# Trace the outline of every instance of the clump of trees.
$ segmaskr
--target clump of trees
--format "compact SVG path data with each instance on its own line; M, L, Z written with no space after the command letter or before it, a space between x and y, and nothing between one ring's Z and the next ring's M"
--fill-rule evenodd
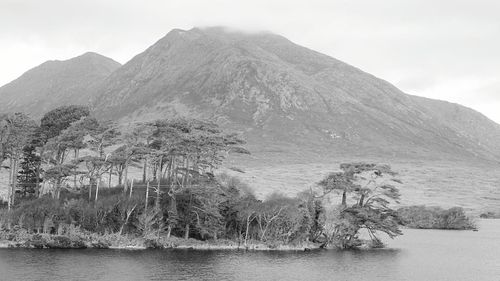
M175 235L186 238L209 239L227 238L246 244L255 240L270 243L298 243L320 235L321 227L318 221L322 208L320 202L309 192L293 198L274 193L264 200L257 199L248 187L237 179L225 175L215 176L214 172L230 153L249 153L243 146L244 142L234 134L225 133L215 124L205 121L189 119L160 120L139 124L122 131L114 123L97 121L86 107L66 106L47 112L39 125L24 114L5 115L2 120L1 148L3 160L9 159L9 165L3 167L11 172L8 212L2 216L1 222L3 226L23 228L30 232L56 233L69 224L90 232L130 234L152 237ZM142 170L142 179L130 180L128 171L131 167ZM112 176L117 179L118 185L110 189ZM103 181L107 181L107 188L102 188Z
M366 163L341 164L339 172L331 173L318 183L319 190L303 192L294 197L273 193L263 200L256 197L247 185L232 176L214 174L230 153L250 153L243 147L244 143L237 135L225 132L214 123L191 119L163 119L137 124L125 129L112 122L105 122L95 119L87 108L79 106L64 106L46 113L39 124L22 113L0 116L0 159L10 174L7 210L0 218L0 227L18 227L34 233L61 233L69 226L95 233L118 233L153 238L176 236L203 240L224 238L233 240L245 245L256 241L270 245L316 242L345 249L361 245L360 233L366 230L374 246L382 245L377 233L386 233L390 238L400 235L398 213L390 207L392 202L398 202L400 196L396 185L401 183L389 166ZM335 193L341 193L340 204L335 208L328 208L326 199ZM142 170L141 179L131 179L129 169Z
M367 231L373 246L378 247L383 245L377 233L382 232L392 238L402 234L399 225L398 213L391 207L390 203L399 203L400 195L399 191L395 184L401 184L400 180L396 178L396 174L389 166L369 163L348 163L340 165L340 172L331 173L317 184L322 188L321 197L325 197L334 192L341 193L341 200L339 205L328 212L324 232L328 243L342 249L357 247L363 244L359 236L361 231Z
M449 209L445 209L438 207L414 206L410 206L408 207L402 207L398 209L398 213L401 219L402 224L408 227L423 229L441 229L464 230L475 229L476 226L473 220L466 215L464 209L460 207L454 207Z

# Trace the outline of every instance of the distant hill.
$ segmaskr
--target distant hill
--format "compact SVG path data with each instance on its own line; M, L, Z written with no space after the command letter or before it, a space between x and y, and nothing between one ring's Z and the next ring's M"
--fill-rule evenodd
M65 61L48 61L28 71L17 79L0 88L0 112L10 112L23 111L30 114L33 118L39 118L46 112L56 107L67 104L89 104L95 92L92 89L112 72L121 66L120 64L111 59L95 53L86 53L82 55Z

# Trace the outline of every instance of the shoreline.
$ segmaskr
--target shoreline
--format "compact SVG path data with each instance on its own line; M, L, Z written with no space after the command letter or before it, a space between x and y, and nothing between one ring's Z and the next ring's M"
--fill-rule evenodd
M127 250L131 251L146 250L158 249L159 250L171 250L175 249L184 250L201 250L199 251L208 250L206 251L215 250L240 251L240 250L247 251L269 251L298 252L302 252L318 250L323 249L319 247L310 248L308 247L296 247L292 246L276 247L268 247L260 245L236 246L214 245L180 245L172 247L158 248L149 248L145 246L110 246L106 248L82 247L84 248L47 248L49 247L40 248L21 246L17 244L10 241L0 241L0 249L37 249L41 250L46 249L79 249L83 250L88 249L116 250Z
M278 251L301 252L328 249L332 249L329 247L324 247L319 243L306 242L295 244L266 243L251 241L245 246L245 245L236 241L224 239L203 241L191 238L187 239L176 237L172 237L168 238L164 237L147 238L124 235L113 234L109 235L65 235L43 234L31 234L23 233L23 235L14 235L6 239L5 234L0 240L0 249L98 249L129 250L134 251L138 250L159 249L205 250L252 251ZM465 230L451 229L418 228L403 226L404 229L425 230L468 231L478 231L478 229L469 229Z
M168 238L161 237L155 240L150 239L125 237L117 237L111 241L104 239L98 241L72 237L61 235L47 235L47 234L35 236L36 234L23 239L7 240L0 240L0 249L100 249L129 250L133 251L137 250L160 249L207 250L220 250L237 251L241 250L248 251L290 251L301 252L321 249L321 244L317 243L305 243L297 245L249 243L246 246L234 241L227 240L213 241L204 241L193 239L186 239L174 237Z

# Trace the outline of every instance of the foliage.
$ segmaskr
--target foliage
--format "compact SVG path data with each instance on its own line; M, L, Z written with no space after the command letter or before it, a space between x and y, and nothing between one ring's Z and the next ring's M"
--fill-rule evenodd
M62 106L48 112L42 117L41 122L41 130L43 133L43 139L48 140L55 137L59 136L61 132L69 127L72 123L77 121L84 117L89 116L90 112L88 108L83 106L73 105L67 106Z
M8 214L8 219L13 225L17 225L29 231L42 232L50 232L54 230L58 223L63 222L65 219L64 211L62 206L58 200L45 197L21 203L19 207L15 209L12 213Z

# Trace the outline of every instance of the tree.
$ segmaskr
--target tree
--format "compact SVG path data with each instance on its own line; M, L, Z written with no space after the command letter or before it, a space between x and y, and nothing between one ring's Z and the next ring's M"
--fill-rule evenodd
M35 122L25 114L20 113L3 115L0 119L0 128L2 136L0 140L1 145L0 149L2 154L2 163L6 156L10 159L9 169L10 168L9 180L8 203L8 208L9 210L14 203L16 190L19 164L20 159L23 153L23 148L30 143L37 126Z
M62 106L51 111L45 114L41 121L40 132L38 136L41 147L40 154L48 167L46 172L51 170L49 182L53 185L52 191L55 198L59 198L60 190L63 186L62 181L65 181L70 174L67 170L69 166L73 167L71 174L73 177L74 188L76 188L76 178L77 174L78 154L79 150L85 147L84 138L89 132L93 128L97 126L97 120L89 115L90 114L88 108L80 106ZM72 163L65 163L71 151L74 151L74 158Z
M76 105L71 105L67 106L62 106L48 112L42 117L41 122L41 131L44 132L44 139L47 140L53 138L57 136L64 130L68 128L72 123L90 115L90 111L88 107Z
M239 145L245 143L233 134L226 134L214 123L190 119L176 119L172 120L157 120L147 124L145 131L152 134L146 137L146 147L150 150L145 153L145 167L148 162L152 170L153 180L157 180L156 195L156 204L159 205L161 190L160 180L163 174L168 187L167 194L170 201L168 215L168 234L177 222L178 211L176 199L177 195L183 192L195 182L212 174L213 170L221 165L226 155L231 152L249 153Z
M119 185L122 185L122 176L124 183L124 194L127 190L128 174L129 167L133 164L136 164L149 153L149 149L147 146L147 140L150 136L150 127L141 123L136 125L130 132L123 134L122 140L124 144L115 149L111 154L110 161L114 162L117 172Z
M52 194L54 199L59 199L61 189L64 185L65 181L71 176L75 174L75 170L76 166L75 164L58 164L50 167L46 169L45 174L45 181L52 184Z
M66 177L73 175L74 184L74 188L76 188L76 181L78 162L77 158L79 150L85 147L83 142L86 131L79 126L80 120L75 122L67 128L58 133L60 134L48 140L42 148L42 155L47 166L45 177L50 178L50 182L52 185L52 190L54 198L59 198L60 190L63 186L62 182L67 180ZM75 152L74 159L68 163L67 158L72 150ZM66 170L71 167L72 171Z
M334 191L338 191L342 192L342 198L341 205L345 207L347 204L347 194L353 191L357 187L354 183L353 173L344 171L342 172L336 172L328 174L325 178L317 184L322 187L323 191L323 197L330 193Z
M361 163L346 163L340 165L342 172L332 174L319 184L328 190L343 190L343 199L347 191L353 193L356 203L348 207L346 200L342 200L342 206L339 210L335 225L333 234L329 237L339 248L348 248L357 246L361 243L358 238L358 233L360 229L367 229L373 244L377 246L382 245L375 232L384 232L391 238L401 234L398 223L399 219L396 211L391 208L390 203L399 203L400 196L399 191L393 184L402 182L394 176L398 175L391 169L389 165L383 165L359 162Z
M98 200L99 188L101 178L104 173L111 172L112 166L109 157L111 154L105 154L105 149L110 146L116 143L120 134L115 124L110 122L102 123L95 122L85 128L87 129L89 139L86 142L88 148L95 153L94 155L86 156L78 160L86 163L87 171L87 176L90 182L89 191L89 200L91 199L92 185L94 182L96 187L95 200L96 202Z
M260 241L266 241L266 236L268 229L272 227L272 223L280 219L280 215L291 205L287 197L276 193L272 193L267 199L267 200L261 203L257 211L256 217L260 232Z
M42 180L40 176L39 169L41 162L41 158L36 152L36 147L32 145L28 145L23 148L23 154L22 159L20 165L20 170L18 176L18 182L22 193L24 197L28 197L32 196L37 197L39 184Z

